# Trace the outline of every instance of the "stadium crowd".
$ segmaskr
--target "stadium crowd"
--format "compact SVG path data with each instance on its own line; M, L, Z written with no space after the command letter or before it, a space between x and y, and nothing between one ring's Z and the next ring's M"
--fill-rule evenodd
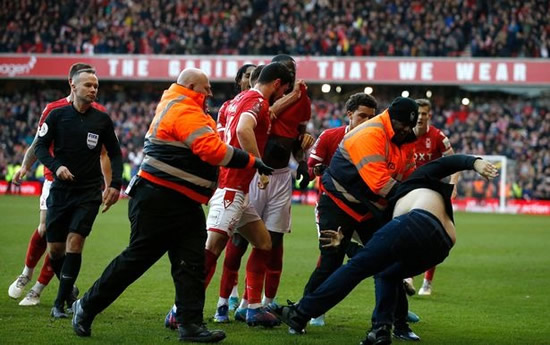
M144 1L114 0L79 1L25 0L21 1L2 1L0 9L0 52L36 53L127 54L216 54L271 55L286 53L294 55L421 56L548 57L550 42L550 25L545 14L550 10L548 0L512 0L494 1L488 0L366 1L350 0L266 1L202 0L188 1L148 0Z
M433 98L433 124L447 134L456 152L480 155L505 155L514 162L509 167L509 197L521 199L550 199L550 119L550 102L543 97L533 100L504 96L486 98L473 96L471 105L466 106ZM8 174L8 165L20 164L26 149L32 141L36 128L38 117L48 100L61 98L63 94L58 90L41 90L17 95L0 97L0 174L3 180ZM134 174L143 157L142 148L144 136L154 113L157 100L152 94L133 97L121 97L122 93L110 99L99 100L105 105L115 124L115 130L120 141L124 159L127 169L126 178ZM337 127L346 123L344 102L332 102L317 99L312 102L312 119L308 125L308 132L317 137L323 129ZM478 185L472 180L473 176L464 174L459 184L459 196L497 197L497 184ZM380 106L379 111L385 107L391 99L391 95L377 95ZM220 99L215 103L220 104L224 100ZM213 106L213 114L218 110ZM28 174L31 178L36 175Z

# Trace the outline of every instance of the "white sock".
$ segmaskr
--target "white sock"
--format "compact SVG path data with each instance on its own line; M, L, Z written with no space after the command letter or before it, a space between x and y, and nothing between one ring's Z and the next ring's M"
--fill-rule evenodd
M41 284L38 280L32 288L36 293L41 294L41 293L46 286L47 285Z
M174 313L177 312L177 308L175 304L174 304L172 308L172 310Z
M223 306L224 305L228 305L228 299L226 298L219 297L218 304L217 302L217 307Z
M237 298L239 297L238 290L238 285L234 285L232 290L231 293L230 297L237 297Z
M273 302L274 298L268 298L264 296L262 302L263 305L268 305Z
M262 305L261 303L252 303L254 304L249 304L248 307L248 309L257 309L263 306Z
M34 268L29 268L29 267L25 265L24 269L22 273L22 275L26 276L30 279L31 279L33 274Z
M247 300L243 298L240 303L239 308L242 309L247 309L248 307L248 302Z

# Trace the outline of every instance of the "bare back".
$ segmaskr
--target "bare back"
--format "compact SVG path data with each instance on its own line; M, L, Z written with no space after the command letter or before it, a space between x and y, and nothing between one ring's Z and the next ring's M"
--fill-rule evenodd
M415 209L421 209L431 213L441 222L444 228L452 240L454 244L456 240L456 233L454 224L446 213L443 198L439 193L427 188L420 188L411 191L397 201L393 213L394 218L407 213Z

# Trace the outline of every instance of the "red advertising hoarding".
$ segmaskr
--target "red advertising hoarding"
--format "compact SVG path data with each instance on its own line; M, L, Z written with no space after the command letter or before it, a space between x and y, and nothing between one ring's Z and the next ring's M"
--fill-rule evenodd
M298 77L309 82L332 82L366 84L423 84L541 86L550 85L550 59L485 59L463 58L405 58L339 57L297 57ZM160 55L42 55L0 54L0 78L33 79L65 79L70 65L76 62L84 62L95 66L101 80L126 80L173 81L183 68L194 67L204 70L210 77L212 81L232 81L239 67L245 63L266 64L270 57L260 56L220 56L216 55L200 56Z

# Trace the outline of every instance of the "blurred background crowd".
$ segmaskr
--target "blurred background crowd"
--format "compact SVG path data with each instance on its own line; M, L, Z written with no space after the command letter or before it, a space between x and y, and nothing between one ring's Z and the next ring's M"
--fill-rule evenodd
M2 0L0 8L0 52L39 53L116 54L212 54L273 55L281 52L294 55L365 56L464 56L487 57L539 57L548 58L550 45L549 2L542 0L409 0L386 1L335 0L277 1L253 0L148 0L140 1L106 0L81 1L73 0Z
M502 94L472 96L470 105L463 105L459 100L433 99L433 124L444 131L450 140L455 152L479 155L506 155L511 161L509 173L508 197L523 199L550 199L550 100L544 97L532 99ZM6 176L9 164L16 165L21 163L26 149L34 137L39 116L46 103L65 96L67 91L56 89L40 89L0 98L0 174ZM106 86L106 90L99 89L102 95L99 101L105 106L114 122L126 165L125 180L135 173L143 157L142 149L144 136L155 112L156 105L161 93L160 88L143 93L118 91L112 86ZM345 125L348 120L345 115L345 98L340 97L335 100L312 99L312 117L307 131L316 137L325 129ZM497 197L497 184L478 185L465 173L460 184L460 196ZM382 111L396 95L382 92L376 95L380 105L378 111ZM218 97L212 101L212 115L216 117L217 107L231 94L214 93ZM30 174L30 178L41 178L40 168L37 175Z

